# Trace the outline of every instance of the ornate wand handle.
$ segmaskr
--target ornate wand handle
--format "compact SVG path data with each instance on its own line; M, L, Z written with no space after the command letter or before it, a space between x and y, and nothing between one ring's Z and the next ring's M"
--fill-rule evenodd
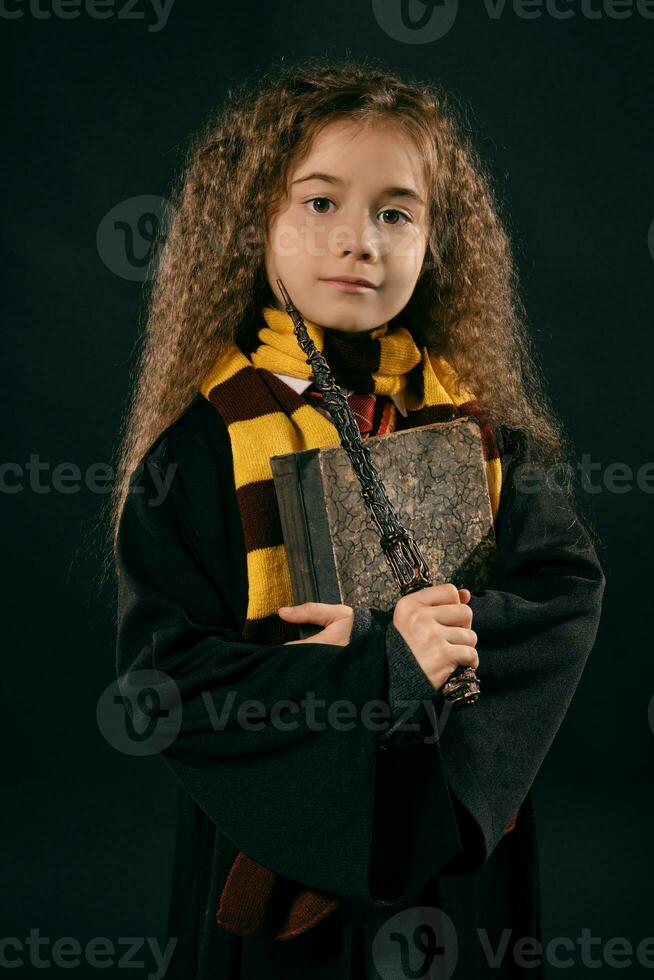
M346 397L337 385L326 360L310 338L302 316L294 306L281 280L277 279L277 284L285 302L285 309L294 322L294 332L312 370L315 384L323 396L323 402L331 417L361 485L363 499L379 532L381 547L403 596L432 585L429 568L416 542L399 520L395 509L388 499L380 474L360 433L356 420ZM473 705L480 696L479 680L473 668L460 666L455 669L442 687L443 697L453 705Z

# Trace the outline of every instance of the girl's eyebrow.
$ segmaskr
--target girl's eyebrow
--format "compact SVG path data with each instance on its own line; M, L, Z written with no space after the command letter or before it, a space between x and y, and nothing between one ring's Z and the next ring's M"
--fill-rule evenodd
M393 186L385 189L381 193L396 197L406 197L416 201L417 203L424 204L424 202L415 190L411 188ZM319 180L337 185L344 186L345 182L336 176L318 172L314 172L310 174L292 181L292 184L302 183L312 179Z

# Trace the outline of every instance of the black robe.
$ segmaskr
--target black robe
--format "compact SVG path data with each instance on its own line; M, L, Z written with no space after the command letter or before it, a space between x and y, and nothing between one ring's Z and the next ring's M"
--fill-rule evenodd
M395 740L363 720L366 703L390 700L385 628L393 613L376 611L371 629L358 631L347 646L313 643L264 647L242 641L239 630L247 609L247 572L228 433L219 412L199 394L186 411L157 438L133 473L119 528L117 674L123 679L135 670L155 668L174 679L183 711L178 736L161 751L177 779L180 806L167 938L177 940L166 980L335 980L413 977L543 977L537 946L521 966L512 949L520 937L540 938L538 868L531 786L572 698L597 631L605 581L593 544L568 498L554 484L527 494L515 482L529 462L529 446L498 427L504 481L496 524L498 551L491 587L470 597L479 658L480 700L469 708L450 710L437 738L425 701L415 735ZM244 939L217 926L215 916L223 885L239 850L282 877L339 897L340 907L303 935L280 943ZM314 726L300 711L293 715L294 727L261 723L255 732L236 721L237 707L250 698L268 708L286 698L299 706L308 691L327 704L344 698L354 707L351 726ZM231 701L231 711L219 731L212 713ZM521 812L513 832L503 832L516 808Z

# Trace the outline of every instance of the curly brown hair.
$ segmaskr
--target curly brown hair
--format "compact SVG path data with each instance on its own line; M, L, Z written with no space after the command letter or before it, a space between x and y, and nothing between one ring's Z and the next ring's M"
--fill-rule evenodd
M190 404L211 364L234 342L252 350L252 331L259 329L262 306L275 304L265 273L264 250L251 244L265 238L273 212L286 195L290 170L305 156L316 134L329 122L347 120L398 124L415 142L423 159L428 181L430 228L427 256L412 297L400 317L419 343L446 357L493 423L508 426L529 436L537 459L554 463L570 456L568 437L550 405L524 322L509 238L502 224L490 180L468 136L463 114L452 98L433 83L402 77L367 60L312 58L298 64L285 64L235 87L190 144L184 166L170 195L171 209L165 239L160 244L157 269L150 288L147 318L117 450L116 478L108 506L107 549L111 563L117 527L130 475L152 442Z

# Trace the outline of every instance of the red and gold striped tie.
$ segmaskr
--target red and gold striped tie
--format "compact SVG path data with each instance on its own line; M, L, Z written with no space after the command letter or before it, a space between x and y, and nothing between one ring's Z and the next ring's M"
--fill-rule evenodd
M359 394L353 392L347 395L348 402L355 416L362 437L365 438L372 432L376 398L376 394ZM317 401L322 401L323 397L322 393L316 389L312 385L306 390L306 394L311 398Z

